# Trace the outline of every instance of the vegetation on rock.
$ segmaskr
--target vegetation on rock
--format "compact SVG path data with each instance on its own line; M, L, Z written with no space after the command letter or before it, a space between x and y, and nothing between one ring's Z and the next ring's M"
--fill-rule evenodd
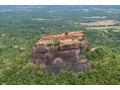
M65 32L65 35L68 35L68 32Z

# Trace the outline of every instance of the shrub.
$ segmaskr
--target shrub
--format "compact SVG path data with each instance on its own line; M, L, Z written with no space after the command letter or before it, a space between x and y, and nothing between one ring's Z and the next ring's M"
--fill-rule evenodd
M80 65L82 62L80 59L79 61Z
M86 33L84 30L83 32L84 36Z
M84 55L82 55L82 58L85 59L87 57Z
M90 47L87 47L86 50L86 52L90 52Z
M55 46L59 46L60 44L60 42L58 42L53 45Z
M82 38L79 38L79 41L81 41L85 40L85 33Z
M43 46L43 44L39 44L39 46Z
M79 37L79 41L82 41L84 39L80 38Z
M85 37L83 37L82 40L85 40Z
M65 35L68 35L68 32L65 32Z
M84 33L83 38L85 38L85 34Z
M48 43L47 46L52 46L53 44L52 43Z
M37 47L36 43L34 46Z

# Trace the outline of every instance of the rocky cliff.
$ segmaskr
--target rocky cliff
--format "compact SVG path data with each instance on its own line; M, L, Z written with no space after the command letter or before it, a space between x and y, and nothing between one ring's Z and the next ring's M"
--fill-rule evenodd
M84 32L80 31L78 32L74 32L62 34L50 36L46 36L39 40L33 48L32 51L32 55L33 63L39 65L41 65L43 67L43 71L46 72L55 72L53 73L58 74L61 69L69 70L73 70L73 72L77 73L82 71L91 69L91 63L89 63L86 57L86 49L88 46L88 42Z

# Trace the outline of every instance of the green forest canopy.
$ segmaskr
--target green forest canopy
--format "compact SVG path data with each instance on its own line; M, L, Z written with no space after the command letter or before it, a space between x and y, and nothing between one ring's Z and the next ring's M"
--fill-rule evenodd
M83 26L82 26L78 23L76 24L75 22L84 22L82 23L94 22L100 20L110 20L108 19L120 21L120 15L118 7L120 7L120 6L107 6L109 7L103 6L0 6L0 84L4 85L5 84L11 85L18 84L18 85L23 84L30 85L28 84L49 85L57 85L61 84L74 85L103 84L101 85L108 84L120 84L120 60L119 62L120 54L120 32L116 32L111 28L112 29L107 29L107 32L103 30L99 30L85 29L87 27ZM92 62L92 69L88 71L82 72L81 72L77 75L75 74L71 71L67 71L61 70L60 74L57 76L54 75L54 73L42 73L42 67L33 65L30 63L31 59L31 51L33 46L42 36L47 35L69 32L70 31L85 31L89 42L89 47L87 50L87 56L88 60ZM81 17L90 17L92 16L107 16L107 18L87 19ZM92 47L99 47L92 54L90 51L91 46ZM31 20L34 19L38 19L40 18L45 19L49 19L47 20ZM84 9L88 9L89 10L84 10Z

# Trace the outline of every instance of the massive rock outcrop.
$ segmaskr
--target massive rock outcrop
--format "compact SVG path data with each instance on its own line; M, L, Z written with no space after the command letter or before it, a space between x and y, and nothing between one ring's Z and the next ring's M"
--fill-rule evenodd
M82 71L91 69L91 63L89 63L86 57L86 49L88 46L88 42L84 32L80 31L78 32L73 32L62 34L50 36L45 36L40 40L39 40L33 48L32 51L32 55L33 63L39 65L41 65L43 67L43 71L46 72L55 72L53 73L58 74L61 69L69 70L73 70L73 72L77 73Z

